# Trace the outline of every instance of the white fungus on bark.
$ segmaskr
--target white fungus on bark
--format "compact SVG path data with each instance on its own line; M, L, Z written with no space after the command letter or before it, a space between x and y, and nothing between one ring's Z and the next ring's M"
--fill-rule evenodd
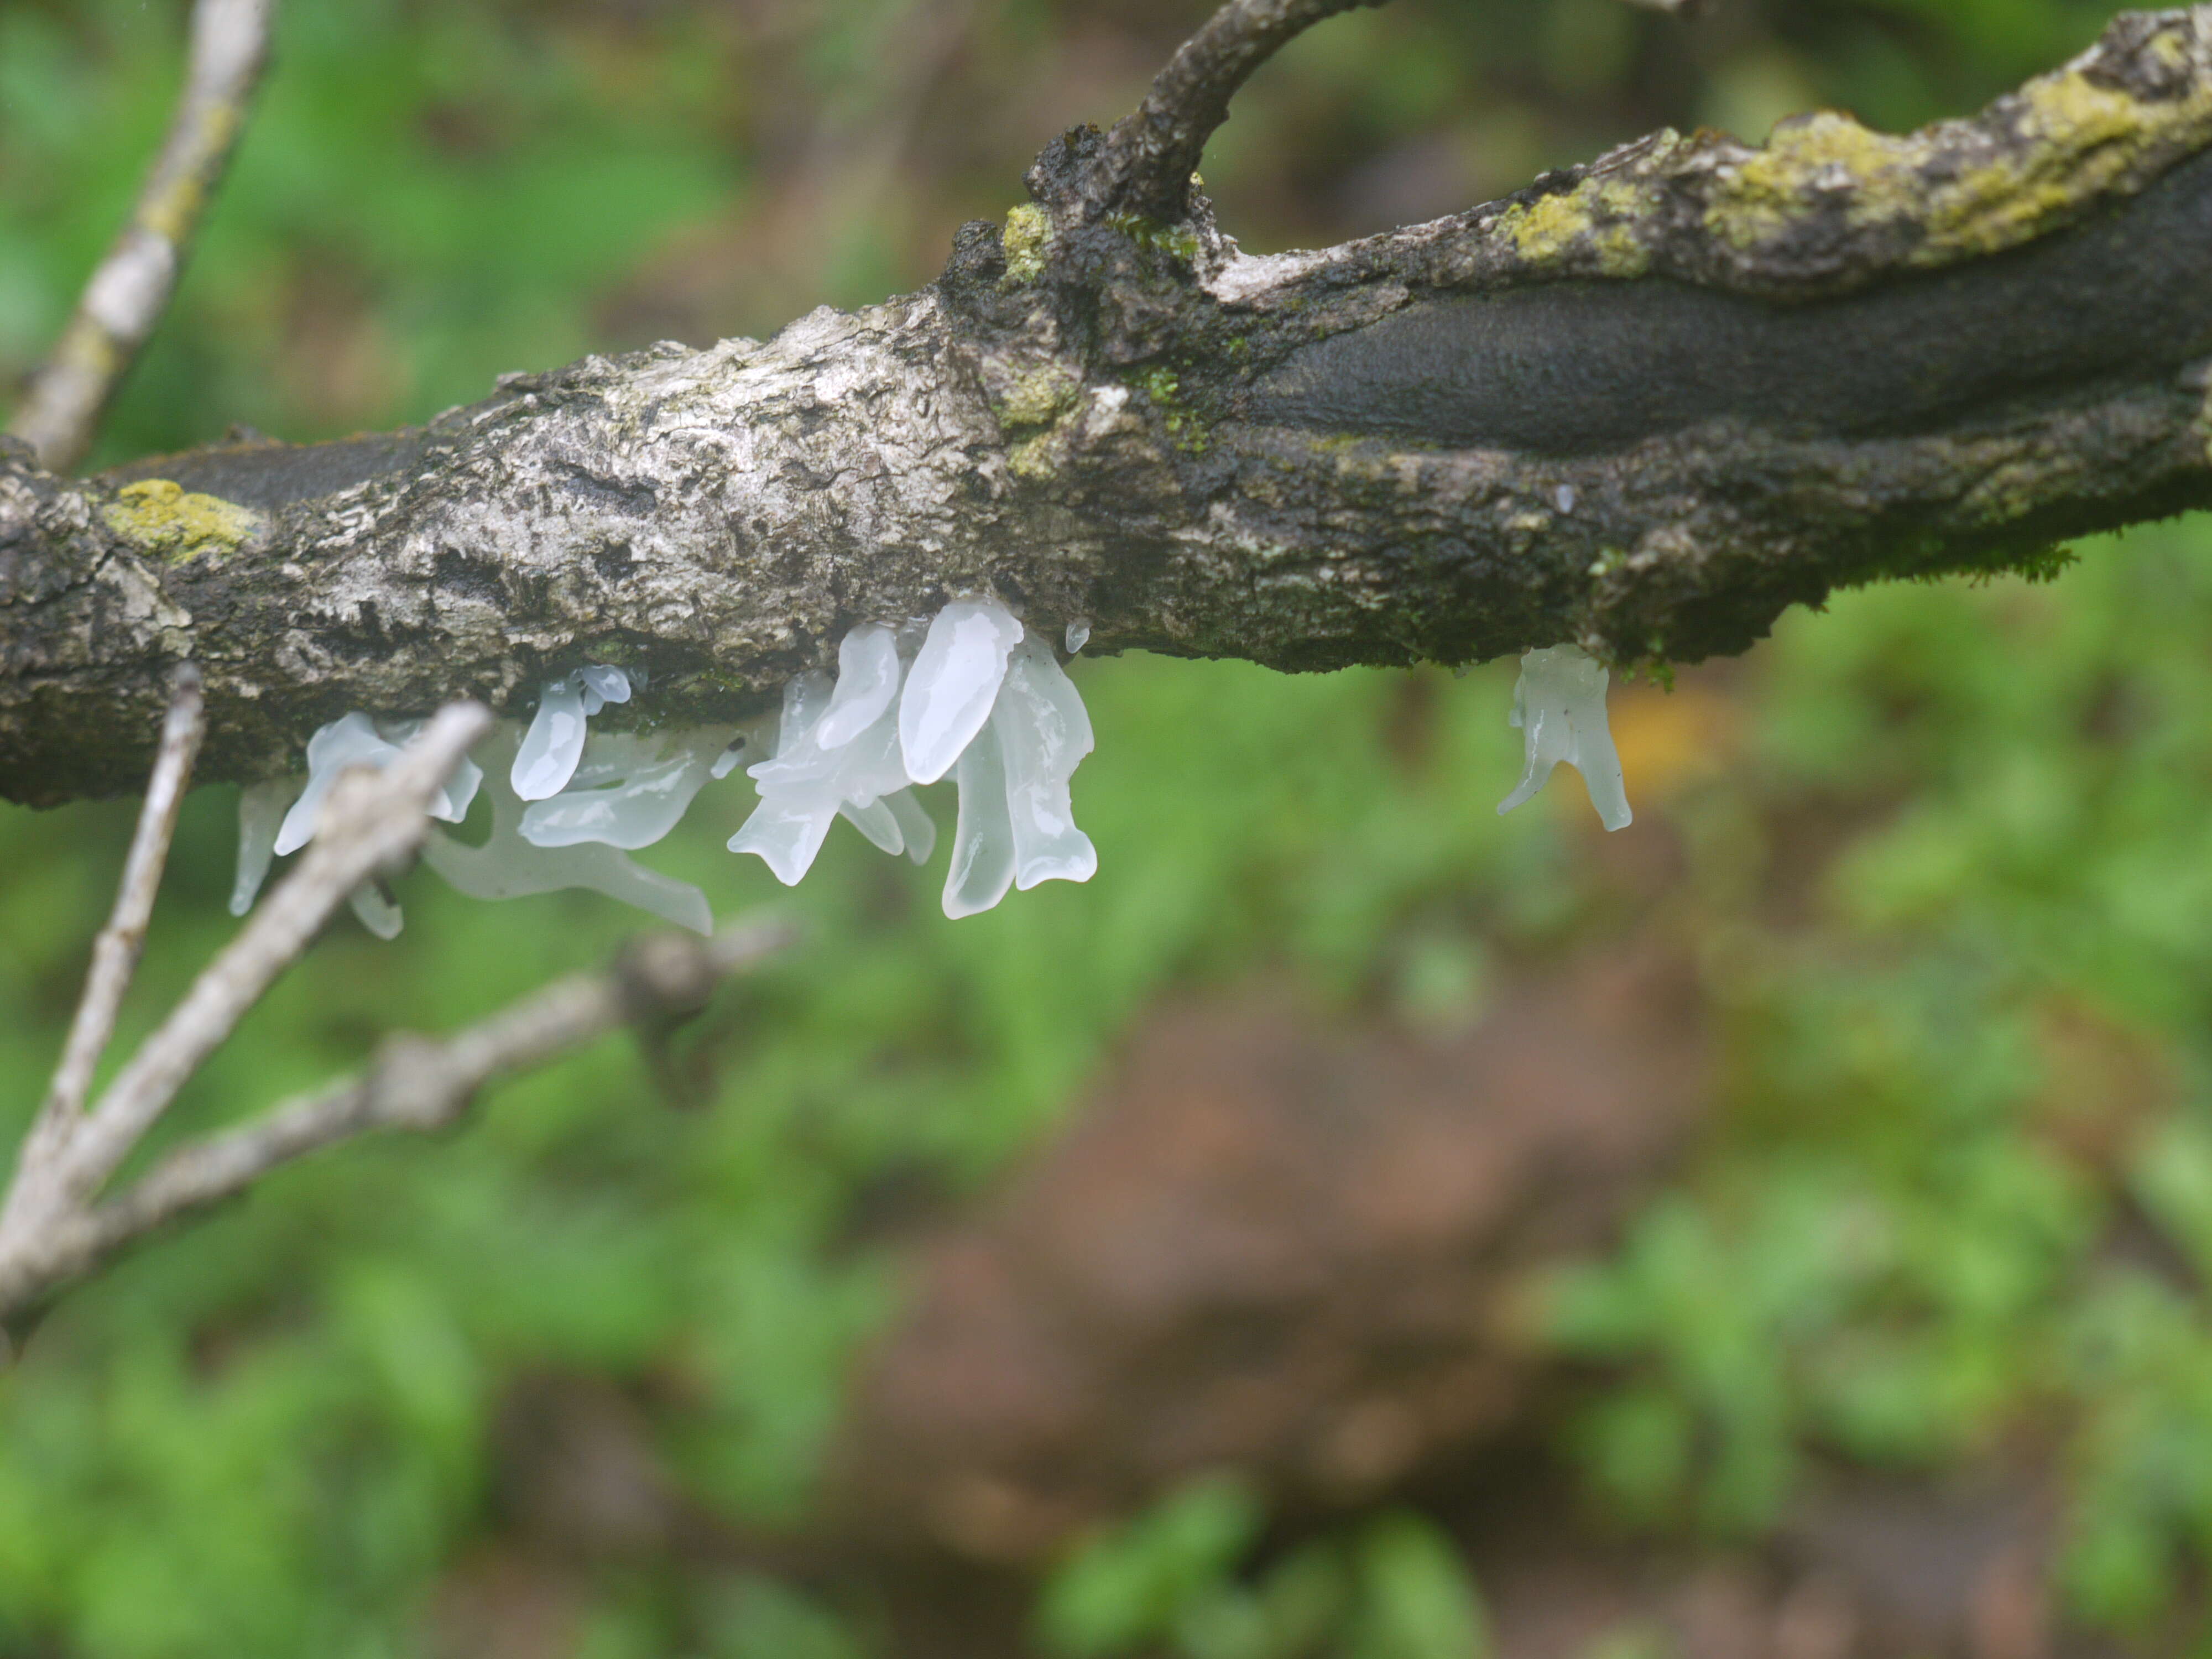
M999 729L995 722L985 726L961 753L955 766L958 811L951 857L942 896L943 913L954 920L995 908L1016 878L1017 861L1006 775Z
M1069 780L1094 741L1081 698L1048 643L992 598L956 599L927 625L861 623L839 642L837 676L811 670L787 684L779 715L750 726L590 735L586 721L643 682L623 670L596 665L547 684L527 729L502 721L459 766L433 806L433 816L459 823L480 790L490 803L491 833L477 846L433 830L422 860L458 890L485 899L588 887L686 927L709 932L712 913L700 890L636 865L624 854L666 836L705 784L744 764L761 801L728 846L759 855L787 885L802 878L841 816L881 850L924 864L935 850L939 830L912 787L952 775L959 812L942 908L956 919L993 908L1009 890L1053 879L1088 880L1097 866L1096 849L1073 821ZM378 722L357 712L321 728L308 743L308 778L256 785L242 797L234 914L245 913L275 856L310 840L328 789L347 765L388 763L421 722ZM380 884L368 884L352 897L362 924L387 939L400 930L400 910Z
M732 734L728 726L665 734L604 733L591 738L567 787L551 798L532 800L523 811L519 833L531 844L547 848L590 842L634 850L658 842L672 830L709 777L717 757L726 750Z
M476 750L484 764L493 826L483 844L472 847L434 830L423 844L422 860L455 889L477 897L509 898L570 888L591 889L703 934L713 932L712 910L700 889L639 865L613 846L591 842L555 847L539 847L525 839L520 830L526 805L508 783L511 763L519 746L512 724L495 728Z
M314 835L325 800L341 773L354 765L380 769L397 757L421 728L420 720L380 724L356 711L319 728L307 744L308 778L264 850L261 837L267 817L282 810L281 802L296 786L286 780L253 786L241 798L239 867L230 905L234 915L245 914L267 872L270 854L286 854L305 845ZM430 803L429 816L453 823L462 820L483 780L476 763L464 757ZM404 921L399 908L371 884L349 896L355 913L372 932L387 939L397 935Z
M632 675L617 665L591 665L544 684L538 708L516 754L510 781L517 794L526 802L545 799L566 789L580 761L587 737L586 721L610 704L627 703L633 695Z
M1053 880L1088 881L1098 867L1096 848L1074 822L1070 780L1095 741L1082 698L1048 643L993 598L969 596L951 600L926 625L859 624L839 642L837 675L810 670L786 684L779 715L749 726L590 736L586 721L611 703L629 702L643 677L598 664L547 684L527 730L503 721L457 768L431 805L431 817L459 823L480 789L490 802L492 830L479 846L431 831L422 860L459 890L488 899L586 887L703 933L713 931L712 910L701 890L635 864L625 855L670 834L703 786L744 764L761 801L727 846L760 857L786 885L803 878L840 816L882 851L925 863L936 848L938 828L912 790L951 775L959 805L941 906L955 920L993 908L1009 890ZM1607 667L1571 643L1526 653L1508 720L1524 733L1525 767L1501 814L1534 796L1562 760L1576 767L1606 828L1619 830L1633 819L1606 714ZM242 793L233 915L248 909L274 858L310 840L329 789L349 765L385 766L419 730L420 720L379 722L357 711L319 728L307 744L307 778L257 783ZM350 896L362 924L386 939L400 931L401 911L379 882ZM1070 657L1088 640L1087 623L1068 623L1063 640Z
M773 757L749 768L763 801L728 845L759 855L787 885L802 878L840 815L880 849L924 862L934 848L936 829L909 787L952 775L959 796L958 821L942 907L953 918L993 908L1010 888L1054 879L1087 880L1097 866L1095 848L1073 822L1068 780L1094 740L1079 695L1045 642L991 598L956 599L933 618L921 642L876 624L857 629L841 643L839 678L803 675L788 686Z
M877 624L863 624L850 630L840 643L838 672L830 701L822 720L819 739L825 749L845 745L877 722L897 694L902 671L893 629Z
M1607 830L1622 830L1632 821L1620 764L1607 720L1606 697L1608 673L1604 665L1571 643L1530 651L1523 655L1508 724L1523 732L1525 763L1520 781L1498 809L1502 815L1534 795L1562 760L1575 767L1583 778L1593 805Z
M295 777L263 781L243 788L239 805L239 843L235 878L228 908L233 916L243 916L249 911L273 861L276 838L289 805L302 788L301 781Z
M420 728L420 720L398 722L380 727L366 714L355 711L318 729L307 744L308 778L301 793L284 817L275 839L273 851L282 856L303 847L313 835L324 801L343 770L359 764L380 769L393 760ZM452 823L462 820L481 781L481 771L473 762L464 759L430 804L430 816Z
M955 599L935 616L909 672L900 707L899 733L908 776L915 783L932 783L944 776L988 720L1013 646L1022 637L1023 625L993 599Z
M1031 633L1014 648L992 719L1003 759L1018 887L1025 891L1048 879L1088 881L1097 870L1097 854L1091 842L1073 821L1069 779L1095 743L1081 696L1048 647Z
M605 705L627 703L632 696L632 678L621 667L604 665L590 665L578 671L576 678L583 691L586 716L597 716Z
M510 781L515 794L526 802L554 796L567 785L580 760L587 732L584 688L574 675L545 684L539 705L519 746L511 769Z

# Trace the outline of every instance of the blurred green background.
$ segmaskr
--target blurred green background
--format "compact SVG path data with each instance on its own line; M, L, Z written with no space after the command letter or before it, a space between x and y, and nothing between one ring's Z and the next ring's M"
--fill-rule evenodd
M749 1538L800 1526L855 1354L900 1307L898 1261L868 1219L902 1192L955 1209L1051 1133L1146 1007L1264 975L1357 1020L1423 1032L1477 1020L1502 966L1606 939L1609 857L1570 777L1510 820L1492 811L1518 768L1509 669L1285 678L1241 665L1129 659L1077 665L1099 740L1076 786L1102 871L948 924L923 873L837 835L795 894L720 847L750 805L743 776L716 787L649 861L703 884L724 916L772 902L805 918L808 945L721 1001L690 1040L711 1098L672 1106L628 1042L609 1042L489 1099L466 1127L434 1142L352 1146L296 1170L69 1297L0 1387L0 1654L134 1659L432 1653L842 1656L890 1650L870 1580L653 1554L586 1562L479 1638L458 1611L509 1560L515 1500L499 1483L501 1423L536 1379L591 1377L630 1399L690 1504ZM1540 1316L1563 1378L1553 1442L1595 1527L1698 1548L1757 1542L1820 1469L1959 1469L2016 1455L2056 1471L2052 1594L2068 1621L2136 1650L2194 1650L2212 1522L2212 528L2189 520L2094 544L2057 582L1894 587L1793 616L1749 659L1615 696L1638 829L1680 842L1664 902L1716 1016L1719 1097L1692 1155L1607 1255L1551 1276ZM102 462L213 439L235 421L296 440L414 420L586 351L766 331L817 303L860 304L928 280L961 220L1003 213L1030 156L1065 125L1115 118L1205 9L1193 0L289 0L266 94L173 312L106 428ZM2059 0L1718 0L1686 24L1607 0L1402 0L1325 25L1258 77L1206 161L1224 223L1251 252L1334 240L1462 208L1664 122L1759 135L1783 113L1832 104L1893 129L1962 111L2088 43L2113 9ZM1285 1540L1234 1473L1169 1494L1042 1583L1028 1639L1045 1653L1468 1659L1490 1645L1481 1578L1432 1507L1383 1505ZM33 365L117 224L167 118L183 32L176 0L0 0L0 386ZM611 948L639 920L588 894L483 906L410 878L397 944L341 921L186 1093L173 1128L198 1130L353 1064L392 1026L446 1030ZM12 1139L51 1066L130 831L129 803L0 812L0 1115ZM191 798L124 1036L144 1030L226 936L234 791ZM1624 1626L1605 1654L1664 1654L1666 1638Z

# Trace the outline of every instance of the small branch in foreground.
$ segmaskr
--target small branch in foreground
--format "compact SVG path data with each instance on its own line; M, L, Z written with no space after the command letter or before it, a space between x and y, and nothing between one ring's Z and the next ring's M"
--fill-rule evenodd
M441 710L395 763L381 772L352 771L331 793L313 840L297 869L276 889L236 938L201 975L167 1019L149 1036L89 1112L59 1163L60 1182L73 1206L88 1202L172 1103L177 1091L362 883L402 865L422 842L430 799L491 722L483 706L463 702ZM0 1215L0 1245L5 1245L5 1216Z
M699 1008L721 979L750 968L789 941L787 926L758 921L726 929L708 940L658 935L634 943L607 971L564 978L450 1038L391 1037L368 1071L283 1103L255 1120L188 1144L105 1202L99 1194L201 1065L357 886L397 867L421 845L430 799L490 722L480 704L445 708L387 769L349 770L332 790L307 853L87 1112L82 1109L90 1077L131 975L202 726L198 675L181 670L155 776L111 925L98 945L83 1006L37 1126L25 1142L0 1215L0 1326L29 1314L62 1285L85 1275L122 1246L169 1221L240 1193L269 1171L320 1148L375 1129L434 1130L454 1121L488 1081L532 1069L623 1024L652 1028ZM0 1329L0 1365L9 1358Z
M1281 46L1316 23L1349 9L1383 4L1386 0L1231 0L1174 54L1138 110L1118 122L1108 135L1085 188L1086 210L1094 220L1118 211L1175 223L1188 211L1189 181L1208 139L1228 118L1230 100L1249 76Z
M98 1193L173 1100L180 1087L361 883L401 863L422 842L430 798L490 723L483 706L463 702L442 709L392 765L380 772L350 771L332 789L313 842L298 866L132 1057L89 1110L45 1113L23 1146L0 1213L0 1309L21 1305L19 1285L52 1283L44 1263L56 1237L80 1223ZM128 924L142 898L150 906L150 876L134 849L117 916ZM89 1072L73 1038L52 1093L65 1098ZM87 998L120 998L128 963L118 978L96 965ZM175 803L153 800L149 814L173 814ZM187 767L175 766L174 790L180 794ZM196 692L179 698L193 706L188 720L197 718Z
M167 140L120 235L94 273L46 364L37 372L8 429L32 445L48 470L71 470L88 449L105 408L167 308L204 209L244 129L247 107L265 64L274 0L196 0L185 80Z
M120 1005L135 972L186 787L206 727L200 673L191 664L185 664L173 675L173 698L164 724L156 760L109 922L95 940L87 980L62 1055L26 1147L25 1158L31 1161L66 1138L80 1117L95 1069L113 1031Z
M15 1314L58 1285L83 1275L122 1246L169 1222L238 1194L271 1170L323 1147L375 1130L435 1131L457 1121L485 1084L531 1070L618 1028L695 1012L721 980L750 969L790 942L793 932L786 923L750 922L724 929L708 941L673 933L636 940L608 970L566 977L447 1039L402 1034L387 1038L368 1070L280 1104L256 1121L183 1147L112 1200L77 1214L45 1242L36 1278L18 1278L0 1261L0 1318Z

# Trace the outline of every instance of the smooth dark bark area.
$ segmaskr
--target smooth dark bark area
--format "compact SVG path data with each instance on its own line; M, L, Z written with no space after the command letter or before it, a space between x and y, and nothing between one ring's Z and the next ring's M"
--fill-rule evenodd
M1972 118L1893 139L1828 113L1784 125L1765 148L1664 132L1466 214L1311 254L1243 257L1194 191L1166 219L1158 167L1206 123L1072 132L1047 149L1003 225L970 224L932 289L855 313L812 313L769 341L657 349L504 381L492 398L413 431L305 448L254 443L160 459L81 482L0 459L0 794L42 803L136 787L176 659L203 665L211 725L202 776L244 778L293 765L309 732L351 708L410 714L465 695L520 713L544 678L591 659L647 667L640 719L726 720L760 707L857 621L922 615L958 592L990 590L1041 625L1088 618L1094 649L1238 656L1284 669L1480 659L1571 639L1622 665L1742 651L1788 606L1866 580L1963 570L2048 571L2063 538L2212 501L2206 390L2212 315L2212 6L2118 19L2097 49ZM1248 10L1310 21L1340 6L1255 0Z

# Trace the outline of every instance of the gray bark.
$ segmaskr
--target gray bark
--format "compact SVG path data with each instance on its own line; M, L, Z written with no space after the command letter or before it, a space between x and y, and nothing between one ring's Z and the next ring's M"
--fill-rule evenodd
M1570 639L1621 665L1742 651L1789 605L1873 579L1964 570L2049 571L2063 538L2212 501L2206 390L2212 299L2212 6L2118 19L2096 50L1973 118L1892 139L1826 114L1784 126L1765 149L1665 132L1461 216L1312 254L1243 257L1194 191L1171 222L1139 210L1162 196L1155 176L1116 204L1114 139L1076 131L1048 149L1004 225L970 224L930 290L852 314L818 310L769 341L656 349L504 381L490 400L391 436L299 448L257 441L160 459L79 482L0 458L0 794L43 803L137 787L179 659L202 665L210 726L203 778L248 778L291 765L313 728L350 709L415 714L465 696L520 713L544 678L591 660L649 669L640 717L726 720L760 707L857 621L923 615L960 592L993 591L1037 624L1088 618L1093 649L1238 656L1284 669L1474 659Z

